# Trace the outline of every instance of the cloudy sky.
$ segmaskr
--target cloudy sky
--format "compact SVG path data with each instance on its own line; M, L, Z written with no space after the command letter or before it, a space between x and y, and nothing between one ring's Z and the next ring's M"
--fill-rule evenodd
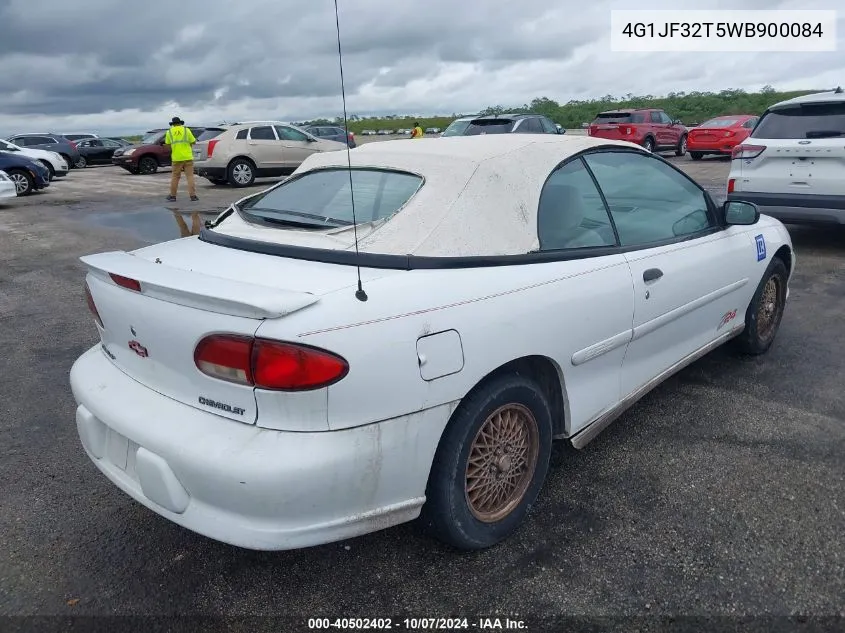
M129 133L161 126L174 114L200 124L226 120L267 118L293 120L336 115L342 112L333 0L241 0L234 2L187 0L77 0L0 0L0 134L37 130ZM740 88L753 91L768 83L779 89L826 88L845 83L845 8L840 10L838 52L821 53L613 53L610 46L610 9L631 7L630 0L465 0L459 3L442 0L338 0L349 114L472 112L490 105L520 105L542 95L561 101L615 95ZM635 8L746 9L833 9L842 0L786 2L775 0L655 0Z

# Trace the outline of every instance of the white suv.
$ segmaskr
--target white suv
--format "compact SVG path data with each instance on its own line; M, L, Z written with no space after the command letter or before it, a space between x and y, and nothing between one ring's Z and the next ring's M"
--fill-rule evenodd
M740 200L755 203L762 212L787 223L802 224L845 224L845 91L838 88L831 91L801 96L770 106L762 116L749 137L733 150L727 189L728 200Z
M11 142L0 139L0 151L16 153L27 158L37 161L46 167L50 173L50 179L67 175L69 169L69 165L61 155L53 151L43 150L18 146Z
M219 185L229 184L235 187L250 186L258 177L276 177L290 174L311 154L321 152L347 150L347 144L318 138L288 123L273 121L254 121L207 128L198 138L193 150L195 174Z

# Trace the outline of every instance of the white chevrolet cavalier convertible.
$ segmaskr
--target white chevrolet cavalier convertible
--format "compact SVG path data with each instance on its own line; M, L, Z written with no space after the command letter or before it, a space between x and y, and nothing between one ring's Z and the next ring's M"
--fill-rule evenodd
M790 236L781 223L736 200L719 207L699 185L663 159L626 142L553 135L492 135L366 144L354 151L314 154L287 180L233 205L198 235L126 252L110 252L85 257L87 298L101 341L77 360L70 374L80 440L92 461L115 485L155 512L193 531L245 548L273 550L327 543L415 519L443 541L463 549L485 548L502 540L524 520L547 475L552 438L567 438L580 449L630 405L674 372L729 340L742 353L761 354L769 348L781 321L795 262Z

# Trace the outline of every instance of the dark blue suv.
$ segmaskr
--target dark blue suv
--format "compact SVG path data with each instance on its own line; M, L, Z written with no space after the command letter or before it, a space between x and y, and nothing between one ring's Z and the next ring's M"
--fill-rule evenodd
M0 151L0 170L5 171L15 184L18 196L25 196L30 194L34 191L48 187L50 183L50 177L48 169L41 163L13 153Z

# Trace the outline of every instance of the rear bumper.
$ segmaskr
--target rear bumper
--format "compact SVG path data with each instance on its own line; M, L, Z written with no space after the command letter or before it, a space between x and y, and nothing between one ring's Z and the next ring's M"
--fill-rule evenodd
M804 224L845 224L845 196L797 194L763 193L736 191L727 195L727 200L739 200L754 203L760 208L761 213L771 216L785 223Z
M194 162L194 171L197 176L212 179L226 179L228 176L226 167L210 167L204 166L200 163Z
M290 549L330 542L382 529L417 517L424 500L424 493L433 454L452 409L449 404L395 419L347 430L319 432L280 432L240 423L179 403L145 387L123 373L108 360L98 345L83 354L71 368L70 382L77 405L76 422L83 448L102 473L131 497L169 520L203 535L241 547L260 550Z
M687 142L687 149L691 152L711 153L724 154L730 154L735 146L739 143L735 141L727 142L698 142L688 139Z

